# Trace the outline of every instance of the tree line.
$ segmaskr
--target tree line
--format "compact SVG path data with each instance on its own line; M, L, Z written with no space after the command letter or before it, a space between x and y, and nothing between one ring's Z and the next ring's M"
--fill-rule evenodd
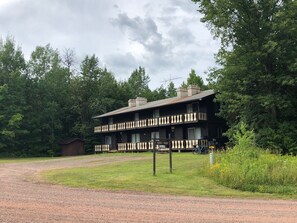
M297 2L293 0L264 0L260 1L216 0L191 0L198 4L198 10L202 15L201 21L207 24L214 36L221 41L221 48L215 57L219 66L209 70L208 85L204 85L202 79L192 70L187 81L183 86L195 83L201 85L202 89L213 88L216 92L216 99L221 105L220 116L226 119L229 129L226 134L231 143L235 143L234 134L239 131L241 123L246 123L249 129L255 131L255 142L260 147L278 150L284 153L297 153L297 28L296 24L297 12ZM96 138L93 133L93 127L99 124L92 117L127 105L127 99L139 96L147 97L149 101L175 96L176 93L174 83L151 90L148 86L150 79L143 67L136 68L127 80L118 81L113 73L105 68L100 67L99 60L95 55L85 57L81 63L79 69L74 69L74 54L72 50L66 50L62 55L49 45L36 47L28 61L26 61L20 48L16 46L12 38L0 41L0 153L16 155L56 155L58 150L57 142L61 139L71 137L82 137L85 141L88 152L93 151L93 145L97 143Z
M226 119L230 128L227 133L232 143L234 133L239 129L240 123L244 122L255 132L256 142L258 146L275 150L280 150L284 153L297 153L297 35L297 1L291 0L241 0L191 0L198 4L198 10L203 16L201 21L207 24L214 36L221 41L221 48L216 57L219 67L212 69L209 75L209 80L217 93L216 99L222 104L220 115Z
M64 138L77 137L84 139L87 153L91 153L95 144L100 143L93 131L95 126L100 124L97 119L93 119L92 117L127 105L127 101L138 96L145 97L150 101L171 97L176 95L175 85L171 82L166 86L161 85L158 89L151 90L148 85L151 79L143 67L139 67L133 71L128 79L123 81L118 81L113 73L100 65L99 60L95 55L87 56L82 60L78 69L75 68L75 55L73 50L67 49L61 54L49 45L43 46L37 46L31 54L30 59L26 62L21 48L17 46L11 37L0 41L0 156L46 156L59 155L59 149L58 142ZM192 69L189 79L185 85L197 82L203 83L202 79Z

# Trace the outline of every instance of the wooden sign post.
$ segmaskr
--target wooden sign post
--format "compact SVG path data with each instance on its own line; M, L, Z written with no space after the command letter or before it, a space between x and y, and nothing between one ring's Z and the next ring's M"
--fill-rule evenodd
M153 144L153 174L155 177L156 173L156 152L163 152L161 153L168 152L169 154L169 161L170 173L172 173L172 149L171 140L167 139L154 139Z

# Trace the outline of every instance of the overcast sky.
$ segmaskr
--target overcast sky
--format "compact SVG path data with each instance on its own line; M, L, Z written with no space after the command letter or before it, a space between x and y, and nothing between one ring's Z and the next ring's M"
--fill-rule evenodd
M62 53L65 48L74 48L79 68L79 62L87 55L95 54L99 59L102 66L106 66L108 70L112 71L118 80L127 79L133 70L140 66L144 67L151 78L150 87L154 89L162 84L167 85L166 80L172 78L177 86L186 79L192 68L205 79L205 72L209 67L214 66L214 54L218 51L219 45L218 41L214 40L205 25L200 22L200 14L196 11L197 6L189 0L58 0L0 0L0 34L2 38L13 36L18 45L20 45L25 55L26 59L30 59L30 53L38 46L44 46L49 43L53 48L57 49Z

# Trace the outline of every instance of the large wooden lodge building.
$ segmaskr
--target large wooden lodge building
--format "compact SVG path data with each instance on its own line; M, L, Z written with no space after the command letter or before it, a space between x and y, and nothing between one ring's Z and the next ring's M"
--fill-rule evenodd
M214 102L214 98L215 94L213 90L200 91L200 87L191 85L187 89L181 88L177 89L177 96L172 98L165 99L149 102L144 98L140 97L128 100L128 106L94 117L95 118L100 118L102 125L95 127L94 131L99 135L102 144L95 146L95 152L101 152L114 150L117 151L144 151L153 149L153 144L152 139L171 139L172 149L177 151L190 150L196 145L208 146L209 142L214 140L218 142L222 142L222 133L225 129L225 121L215 115L219 109L218 104Z

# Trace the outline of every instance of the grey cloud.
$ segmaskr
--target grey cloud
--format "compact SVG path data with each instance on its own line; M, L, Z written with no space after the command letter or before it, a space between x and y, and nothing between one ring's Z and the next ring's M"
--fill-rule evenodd
M143 19L139 17L132 18L128 17L126 13L120 13L117 18L111 20L113 25L115 25L124 30L128 30L130 31L132 35L131 34L132 37L135 41L144 42L148 41L151 37L152 36L156 36L161 39L161 35L160 35L157 30L157 26L154 21L150 18L145 18Z
M12 35L26 47L30 46L31 51L38 45L44 45L49 43L55 47L62 47L81 48L86 49L90 48L90 42L99 42L101 31L107 27L104 23L104 18L108 18L106 10L108 7L112 9L112 4L107 1L101 1L89 0L85 1L77 0L49 0L37 1L33 0L19 1L13 1L4 8L0 8L0 32L8 33Z
M165 15L176 13L176 12L178 9L178 7L176 6L171 6L163 8L163 10L162 10L164 14L167 14Z
M191 31L188 28L184 27L176 27L171 29L170 29L168 33L172 39L175 43L184 44L190 44L194 42L195 40L195 38Z
M130 39L139 43L144 46L147 50L151 52L158 53L158 55L161 51L165 51L166 45L162 42L164 41L162 35L158 32L158 28L156 24L153 20L152 18L148 17L143 18L139 17L132 18L128 17L126 13L120 13L117 18L113 19L111 19L112 24L116 26L117 26L124 31L127 31Z
M132 70L138 67L139 66L141 66L141 63L137 61L137 59L130 53L120 54L119 53L115 54L108 55L105 57L105 61L108 67L113 67L114 69L112 70L120 76L124 76L129 74L125 73L128 71L126 70Z
M46 0L39 1L33 0L11 0L6 4L0 6L0 35L11 35L22 45L25 55L31 53L37 45L44 45L48 43L61 52L66 48L74 48L77 53L78 60L83 59L86 54L90 55L95 53L99 60L118 77L126 79L134 69L143 65L152 79L151 87L159 87L158 81L168 78L170 74L186 78L192 67L200 73L214 63L213 55L217 49L208 32L199 21L199 14L196 10L197 6L189 0L173 0L155 1L145 0L141 1L133 0L129 1L119 0ZM133 52L134 48L138 52Z
M117 18L112 19L112 24L120 29L129 36L130 39L144 46L146 50L141 61L141 64L146 67L150 75L155 79L157 74L160 80L160 74L165 77L170 74L186 77L191 68L199 67L199 65L206 65L205 60L204 60L208 53L203 49L206 47L196 42L196 37L189 28L189 23L184 23L183 19L175 15L180 6L171 6L166 9L161 9L162 13L162 16L158 17L164 20L166 26L159 32L157 21L155 21L146 13L141 17L130 17L125 13L118 14ZM152 6L146 5L147 9ZM197 71L201 71L201 69L197 69Z
M180 8L182 10L186 12L190 12L197 11L197 5L194 5L196 4L190 1L180 0L171 0L172 5L176 5L175 6Z

